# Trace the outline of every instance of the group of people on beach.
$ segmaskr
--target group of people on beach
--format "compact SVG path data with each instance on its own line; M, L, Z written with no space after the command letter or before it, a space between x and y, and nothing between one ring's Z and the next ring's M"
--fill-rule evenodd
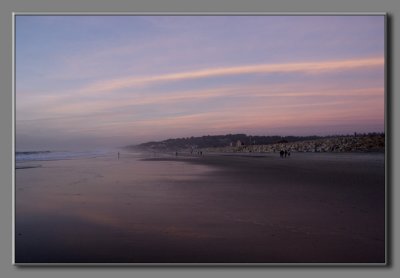
M286 157L285 158L289 156L290 158L290 149L289 151L287 150L281 150L280 153L280 157L282 158Z
M191 149L190 153L191 153L192 156L194 152L196 156L197 153L197 155L202 156L203 154L203 152L199 150L194 151L196 150L195 149Z

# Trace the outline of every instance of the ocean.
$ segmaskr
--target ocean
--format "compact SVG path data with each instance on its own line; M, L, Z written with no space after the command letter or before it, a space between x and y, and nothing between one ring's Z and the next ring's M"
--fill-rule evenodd
M66 160L68 159L89 158L104 156L116 153L118 151L104 150L80 151L44 151L15 151L15 162L40 161Z

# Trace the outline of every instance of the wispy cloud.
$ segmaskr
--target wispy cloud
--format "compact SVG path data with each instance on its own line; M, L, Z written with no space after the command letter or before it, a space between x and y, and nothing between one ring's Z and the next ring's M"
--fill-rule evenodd
M30 121L39 120L59 119L63 117L98 117L101 115L113 116L119 114L128 113L123 109L130 107L129 114L134 114L136 108L145 107L153 107L162 113L165 109L166 105L187 105L196 106L208 101L212 102L218 99L224 99L227 101L236 101L240 102L247 107L254 101L253 105L262 104L265 108L273 106L278 108L289 103L299 103L302 98L317 97L329 103L332 97L335 98L351 99L357 102L360 98L371 97L382 98L384 91L384 87L358 88L330 88L311 86L306 86L299 84L291 84L293 85L257 86L240 86L232 87L230 86L212 89L198 90L187 90L175 92L156 92L148 94L135 94L117 98L106 99L98 98L76 99L70 96L44 96L33 99L25 99L17 100L17 111L18 109L17 121L26 120ZM286 99L283 104L275 103L280 99ZM244 97L246 100L246 104L239 100ZM314 103L308 102L309 106Z
M384 57L373 57L375 58L355 59L336 61L307 62L299 63L269 64L250 65L231 67L210 68L198 70L181 72L150 76L135 77L131 77L101 81L82 88L81 93L92 93L107 92L137 86L149 85L153 83L165 82L214 77L234 75L255 74L284 73L298 72L315 74L333 71L340 71L364 68L382 67L384 64Z

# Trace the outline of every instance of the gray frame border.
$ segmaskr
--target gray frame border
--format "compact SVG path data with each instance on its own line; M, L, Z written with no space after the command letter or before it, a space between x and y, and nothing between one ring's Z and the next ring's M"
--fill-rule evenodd
M99 267L116 266L147 267L156 266L160 267L171 266L184 267L197 266L206 267L215 266L244 267L242 266L252 267L256 266L273 267L298 266L305 267L310 266L325 267L334 266L349 267L353 266L374 267L384 267L390 266L390 260L389 256L390 250L388 247L389 233L388 212L389 202L388 193L389 165L388 160L389 151L388 138L390 134L388 127L390 122L388 116L389 112L388 97L390 87L390 64L389 60L390 54L390 40L389 27L390 14L386 12L12 12L12 168L12 263L13 265L19 267L27 267L66 266L70 267L83 266L94 266ZM384 16L384 122L385 144L385 156L384 160L385 166L385 263L15 263L15 200L16 196L15 191L15 170L16 120L16 111L15 98L16 94L15 71L15 40L16 26L15 21L17 15L50 16L151 16L255 16Z

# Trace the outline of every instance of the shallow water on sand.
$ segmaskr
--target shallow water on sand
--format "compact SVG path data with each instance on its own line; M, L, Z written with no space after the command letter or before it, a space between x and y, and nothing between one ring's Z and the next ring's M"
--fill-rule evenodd
M297 154L286 160L268 154L261 158L214 156L196 157L144 156L137 154L122 154L119 161L115 155L92 158L34 162L42 167L16 170L16 196L15 247L17 263L206 263L251 262L255 263L344 262L383 262L385 249L385 184L383 155L364 156L360 155L340 156Z
M159 232L164 229L177 234L175 227L167 224L166 220L174 215L166 215L173 210L186 210L185 189L180 188L189 181L192 183L215 170L211 167L175 161L143 161L139 155L125 155L118 160L114 157L49 161L43 161L32 163L20 163L16 172L16 262L75 262L120 261L125 262L130 257L125 247L132 244L129 234L133 233L147 236L149 232Z

